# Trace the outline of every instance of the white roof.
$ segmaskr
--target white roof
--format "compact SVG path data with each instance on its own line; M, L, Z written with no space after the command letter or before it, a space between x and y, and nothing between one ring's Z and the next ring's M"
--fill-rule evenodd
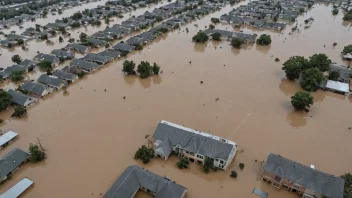
M7 191L1 195L0 194L0 198L15 198L19 197L26 189L28 189L33 183L34 182L26 178L24 178L14 186Z
M349 84L336 81L328 80L327 83L326 88L327 88L338 91L346 93L350 92L349 91Z
M5 135L0 136L0 146L2 146L13 139L17 136L19 135L15 132L11 131L8 132L4 134Z

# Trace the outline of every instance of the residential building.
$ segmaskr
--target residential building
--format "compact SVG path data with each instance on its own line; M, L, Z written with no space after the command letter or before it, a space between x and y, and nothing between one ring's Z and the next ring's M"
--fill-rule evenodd
M160 176L136 165L132 165L127 168L106 193L103 198L133 198L139 189L140 190L144 191L155 197L160 198L183 198L188 189L165 177Z
M26 95L16 91L12 89L9 89L8 92L12 97L11 100L12 103L25 107L27 107L34 103L38 101L38 99Z
M189 159L190 162L196 163L200 165L204 165L205 159L208 158L212 159L214 163L214 166L220 169L225 170L230 166L231 162L235 156L237 149L238 145L234 142L206 133L198 131L188 128L169 122L165 121L161 121L158 125L152 137L156 140L154 144L155 155L164 159L167 160L172 151L182 158L184 157Z
M29 95L31 95L39 97L43 97L48 94L50 93L48 89L44 85L32 82L33 81L25 81L17 88L22 91L28 92Z
M43 54L41 53L37 55L34 58L34 60L41 62L39 61L47 61L51 62L51 63L53 67L58 65L60 61L60 59L53 55L47 54Z
M25 67L28 72L32 71L36 66L37 68L37 65L38 63L34 61L27 59L23 60L20 64L20 66Z
M82 58L80 59L87 61L99 64L102 65L100 64L105 64L113 60L113 58L99 55L91 53L89 54L88 54Z
M4 134L0 136L0 149L3 149L5 147L14 140L18 138L18 133L11 131L9 131Z
M56 89L57 90L61 88L66 85L66 82L55 76L47 75L48 74L43 74L36 80L40 83L45 85L50 88Z
M60 59L64 60L69 59L71 59L75 57L75 54L73 52L59 49L56 49L52 51L51 54L52 54L59 58Z
M77 76L75 74L69 73L63 70L55 70L52 75L57 77L62 80L67 81L65 82L69 84L73 82L77 79Z
M78 44L72 43L74 44L69 44L64 48L67 50L77 51L77 52L81 53L85 53L89 52L90 47Z
M5 180L10 176L14 174L23 164L29 160L30 156L28 153L20 149L16 148L15 148L0 159L0 181L4 181Z
M74 60L70 62L70 66L75 66L81 69L86 72L90 73L98 68L100 66L96 63L94 63L79 59L74 59Z
M16 198L20 197L20 195L24 193L29 187L33 185L33 181L30 180L26 178L23 179L17 183L12 187L8 190L2 194L1 193L0 198Z
M123 43L117 43L116 45L112 47L113 49L118 50L123 52L128 53L132 52L135 48L135 46Z
M283 188L296 193L303 198L343 198L344 186L345 180L339 177L336 177L332 175L315 169L316 168L312 165L309 167L288 159L276 154L270 153L263 168L263 180L271 184L276 188L280 189Z
M99 53L98 54L98 55L108 57L110 57L114 59L121 57L122 53L121 52L116 50L107 49Z

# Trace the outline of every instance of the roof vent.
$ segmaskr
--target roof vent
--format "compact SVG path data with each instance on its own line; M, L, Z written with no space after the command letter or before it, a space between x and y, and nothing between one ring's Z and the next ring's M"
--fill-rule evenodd
M315 169L315 165L312 165L311 163L310 168Z

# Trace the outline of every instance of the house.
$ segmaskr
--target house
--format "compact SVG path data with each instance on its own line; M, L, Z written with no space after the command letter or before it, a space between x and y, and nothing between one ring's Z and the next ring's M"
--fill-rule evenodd
M69 84L73 82L77 79L77 76L75 74L69 73L63 70L55 70L52 75L58 77L60 79L65 81Z
M303 198L323 197L336 198L343 198L344 184L345 183L344 179L332 175L315 169L313 165L309 167L288 159L276 154L270 153L263 168L263 180L267 182L272 184L274 187L279 189L284 188L291 192L295 192L296 193Z
M11 131L9 131L4 134L0 136L0 149L3 149L5 147L14 140L18 138L18 133Z
M30 38L26 36L14 34L8 34L6 38L8 38L6 39L10 41L14 41L23 40L25 42L29 40Z
M57 89L59 89L66 85L66 82L62 80L55 76L51 76L46 74L42 74L37 80L38 82L43 84L50 88Z
M152 137L156 140L154 144L155 148L155 155L162 158L166 160L173 150L179 157L184 158L182 157L188 158L190 162L196 163L200 165L204 165L206 158L212 159L215 167L225 170L229 167L236 153L237 149L237 144L233 142L213 135L198 131L175 124L165 121L161 121L158 125Z
M8 190L2 194L0 196L2 198L16 198L20 197L20 195L24 193L29 187L33 185L33 181L30 180L26 178L24 178L14 186L12 187Z
M3 72L7 74L9 76L13 75L12 74L12 72L17 71L23 71L25 73L27 72L26 68L22 67L24 66L17 65L14 65L7 67Z
M10 48L12 46L17 44L17 41L2 40L1 39L0 44L1 46L5 47L9 47Z
M139 189L140 190L145 191L153 196L163 198L183 198L188 189L169 179L164 176L160 176L136 165L129 166L113 184L110 188L106 193L103 198L133 198Z
M99 66L98 64L94 63L79 59L74 59L74 60L70 62L70 66L75 66L89 73L97 69Z
M108 40L106 41L110 40L113 40L114 38L114 36L109 34L110 33L100 32L96 32L98 33L94 33L94 34L90 36L93 38L103 40Z
M11 102L18 105L25 107L27 107L34 103L38 101L38 99L34 98L13 90L14 89L9 89L8 92L12 97L11 98Z
M51 62L51 63L53 67L58 65L60 61L60 59L53 55L47 54L43 54L41 53L37 55L34 58L34 60L41 62L39 61L47 61Z
M57 57L62 60L70 59L74 58L75 54L73 52L59 49L56 49L52 51L51 54L55 55Z
M106 49L106 50L99 53L98 54L98 55L108 57L110 57L114 59L121 57L122 53L121 52L116 50Z
M240 32L234 32L232 36L232 38L237 38L242 40L246 42L247 43L255 43L257 35L255 34L248 34Z
M107 42L104 40L97 39L93 38L87 38L86 41L87 42L92 46L95 47L99 47L105 45Z
M118 50L123 52L128 53L132 52L135 48L135 46L123 43L117 43L116 45L112 47L113 49Z
M138 37L143 39L143 41L149 42L155 39L156 37L155 33L154 35L153 32L144 32L140 34L135 37Z
M331 91L340 93L344 94L349 93L350 87L349 88L349 83L340 82L331 80L327 80L325 86L323 87L325 90L329 90Z
M20 66L25 67L28 72L33 71L33 70L37 65L38 63L34 61L27 59L23 60L20 64Z
M30 156L29 154L22 150L17 148L15 148L0 159L0 181L4 181L10 177L19 169L20 169L23 164L29 160Z
M109 57L102 56L95 54L92 53L88 54L82 58L80 59L87 61L96 63L102 65L100 64L105 64L113 60L113 58Z
M31 95L39 97L43 97L51 92L49 92L49 91L44 85L32 82L33 81L24 81L19 87L18 89L22 91L28 92Z
M69 44L64 48L67 50L77 51L77 52L81 53L85 53L89 52L90 47L88 46L86 46L78 44L72 43L74 44Z
M138 37L134 36L136 37L131 37L127 40L126 40L125 44L126 43L129 45L137 46L141 46L141 45L145 44L145 42L142 38Z

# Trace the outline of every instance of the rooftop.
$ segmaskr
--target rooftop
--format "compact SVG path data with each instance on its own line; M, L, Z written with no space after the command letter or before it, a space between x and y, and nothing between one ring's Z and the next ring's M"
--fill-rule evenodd
M0 159L0 177L1 179L5 177L11 172L16 169L19 165L27 159L28 159L30 155L22 150L17 148L14 149L1 158Z

